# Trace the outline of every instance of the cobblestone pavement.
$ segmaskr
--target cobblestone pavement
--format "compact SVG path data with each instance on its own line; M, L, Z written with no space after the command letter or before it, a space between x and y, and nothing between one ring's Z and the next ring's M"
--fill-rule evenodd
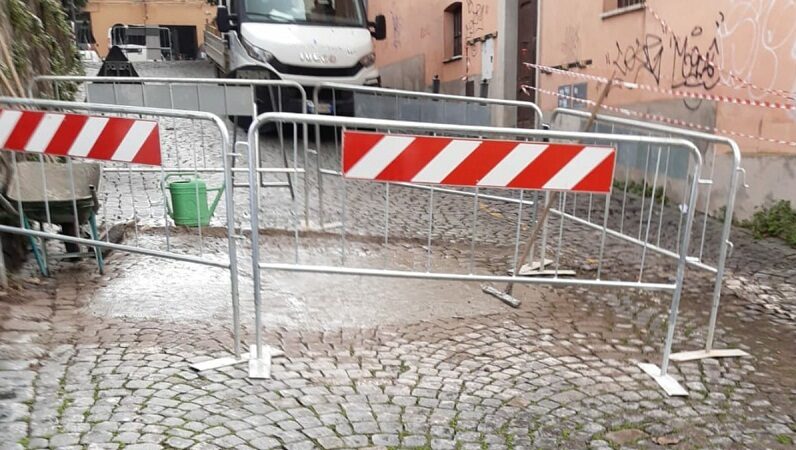
M515 293L524 303L515 311L484 295L477 285L265 273L265 341L284 349L287 356L274 359L273 380L248 380L243 365L197 374L188 367L191 363L229 354L232 342L226 272L112 252L105 275L100 276L90 261L56 266L54 279L38 279L31 264L12 279L12 289L0 298L0 448L420 448L424 449L647 448L792 448L796 437L796 271L796 252L774 241L756 241L736 229L734 254L729 260L716 346L744 348L752 357L675 364L670 370L690 390L688 398L668 398L635 364L642 361L659 363L670 297L634 291L517 286ZM332 178L328 184L328 221L342 220L341 204L347 205L346 257L353 266L424 269L428 263L429 195L416 189L395 187L390 193L389 243L382 246L385 188L364 183L342 184ZM484 199L479 202L474 251L470 250L472 198L442 194L435 196L430 266L440 271L472 267L481 273L504 273L513 260L517 207ZM165 249L160 175L106 174L105 193L123 192L103 198L103 216L111 225L137 216L138 224L128 227L126 242L154 249ZM286 189L264 191L260 209L265 227L276 228L263 235L264 258L282 263L295 257L292 229L299 218ZM705 272L689 269L674 350L693 350L703 347L713 281ZM600 233L566 222L560 264L593 278ZM172 228L168 245L176 253L225 258L226 242L214 228L191 234ZM639 277L641 250L612 240L606 251L603 276L608 279ZM340 235L301 233L299 260L332 264L342 256ZM241 242L244 343L253 337L248 239ZM643 214L638 198L630 197L625 207L614 197L610 215L634 234ZM670 259L648 254L643 275L647 281L668 281L673 273ZM182 123L163 135L187 150L197 143L197 124ZM706 261L715 257L720 225L709 219L705 231ZM674 246L674 207L664 210L662 244ZM271 166L282 162L273 137L263 137L263 160ZM340 163L329 145L322 150L323 167L334 168ZM604 203L594 200L592 221L600 221ZM235 212L238 226L247 223L246 206ZM236 204L247 205L247 191L236 190ZM296 198L303 199L303 180L299 180ZM317 217L317 199L312 198L311 217ZM186 161L177 153L170 164Z

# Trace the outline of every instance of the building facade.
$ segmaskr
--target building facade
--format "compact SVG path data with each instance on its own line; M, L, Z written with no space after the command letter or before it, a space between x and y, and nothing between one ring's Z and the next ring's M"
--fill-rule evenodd
M652 115L664 116L680 122L681 126L711 130L736 140L740 146L750 188L738 190L736 214L740 219L750 216L756 207L781 199L796 201L796 110L792 106L796 81L796 8L789 7L789 2L773 0L647 0L543 0L541 6L539 61L542 65L566 69L571 75L540 72L537 101L547 112L558 106L585 106L575 98L597 100L602 86L583 75L620 79L644 87L615 88L610 91L604 105L626 108ZM730 173L720 173L727 164L717 164L718 179L726 179ZM672 92L689 92L700 98L684 98ZM711 209L723 206L721 202L711 201ZM616 111L608 109L607 114L622 115ZM719 152L720 159L729 157Z
M439 79L440 93L481 95L483 89L487 89L499 64L497 56L498 0L465 0L461 1L443 0L402 0L369 0L368 14L371 18L379 14L386 15L388 32L386 41L376 41L377 64L385 87L415 90L431 90L435 77Z
M116 25L158 27L169 30L170 43L163 39L164 44L170 47L175 58L195 58L202 45L205 26L208 22L215 20L216 8L205 0L89 0L83 10L85 20L91 30L98 54L104 58L111 46L110 30ZM156 44L146 43L151 46Z

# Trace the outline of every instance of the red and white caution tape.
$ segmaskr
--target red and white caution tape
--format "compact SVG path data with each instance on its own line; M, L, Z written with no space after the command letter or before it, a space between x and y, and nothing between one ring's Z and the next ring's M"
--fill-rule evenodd
M638 89L678 97L717 101L727 103L793 111L796 111L796 104L785 104L758 100L746 99L702 93L676 90L618 80L610 80L604 77L563 70L557 68L530 63L525 62L526 66L544 71L547 71L575 78L586 79L603 83L611 82L615 85L633 89Z
M796 142L746 134L730 130L707 126L671 118L664 116L631 110L630 109L602 104L601 108L622 114L639 118L656 121L672 125L695 129L709 133L724 135L756 140L763 142L796 147ZM580 98L526 85L520 87L528 96L530 89L548 95L568 99L592 106L596 104L594 101Z
M600 193L610 193L615 165L615 149L609 147L496 140L483 140L345 131L343 138L343 173L346 178L390 182L406 182L456 186L489 187Z
M0 109L0 149L33 153L153 165L161 165L161 152L158 123L153 121L116 117L91 116L78 114L65 114L36 111L4 110Z

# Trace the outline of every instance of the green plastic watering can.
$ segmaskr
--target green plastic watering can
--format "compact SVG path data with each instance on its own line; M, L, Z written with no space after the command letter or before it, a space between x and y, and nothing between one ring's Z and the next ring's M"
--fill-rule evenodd
M165 177L164 181L174 177L181 178L168 184L172 202L166 201L167 211L176 225L192 227L208 226L224 191L224 186L208 189L204 181L195 177L186 177L181 174L171 174ZM212 204L208 207L208 192L217 192Z

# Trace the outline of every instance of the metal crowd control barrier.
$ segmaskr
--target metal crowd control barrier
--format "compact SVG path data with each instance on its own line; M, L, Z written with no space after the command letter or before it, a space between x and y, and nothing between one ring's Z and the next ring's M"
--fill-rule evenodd
M730 238L735 200L742 172L740 148L734 140L723 136L606 115L597 115L595 119L596 129L625 134L643 133L653 135L691 139L705 144L705 160L710 162L703 167L704 173L699 177L705 180L700 186L697 208L702 210L702 225L697 248L689 248L688 265L716 274L705 350L680 352L672 355L673 361L685 361L709 358L749 356L740 349L713 349L722 286L727 258L732 248ZM650 152L647 148L647 158L643 168L638 165L642 161L620 160L624 167L622 208L624 213L628 193L627 189L634 177L643 178L642 186L647 186L650 169ZM674 183L657 182L661 166L658 160L653 177L651 203L645 211L646 194L641 197L642 216L646 212L650 216L658 214L658 224L663 222L666 208L662 201L659 210L655 213L656 190L660 189L663 198L677 186L676 179ZM723 216L719 242L714 254L706 252L706 237L715 234L708 231L708 215L716 211ZM572 117L581 120L587 120L591 115L583 111L560 108L554 111L551 117L551 123L555 123L558 118ZM638 243L668 256L677 257L676 249L664 250L661 246L661 228L659 224L655 245L647 238ZM717 146L726 146L729 150L727 169L717 173ZM664 171L668 174L678 165L667 151ZM711 199L715 197L714 190L724 199L724 204L715 209L711 209ZM567 218L583 221L584 217L577 217L577 212ZM584 219L591 224L590 216Z
M523 101L441 94L327 82L315 86L312 103L315 112L329 113L334 116L338 116L337 104L351 104L349 111L342 111L345 115L370 119L401 120L417 122L481 126L492 126L501 109L530 110L534 117L534 128L539 128L543 121L543 112L535 103ZM325 224L323 198L323 175L328 175L328 170L323 167L321 151L322 146L320 125L316 125L316 147L319 218L321 228L333 228L339 224ZM334 148L336 154L339 149L339 142L335 135ZM323 104L329 104L324 109Z
M521 143L532 149L562 150L565 145L531 143L528 139L546 139L618 146L629 143L666 147L689 156L689 194L681 211L684 220L676 230L681 248L688 248L693 220L702 159L697 147L687 140L605 134L431 124L414 122L277 113L260 115L249 129L249 152L254 151L261 126L272 123L340 127L347 138L353 130L378 130L387 142L381 150L397 158L398 152L409 152L406 133L449 138L451 142L423 166L410 158L383 173L412 166L426 174L413 179L416 184L366 181L339 178L339 232L324 234L340 244L333 254L318 254L316 241L310 240L310 248L302 247L302 239L318 239L317 234L303 237L297 219L282 228L285 233L269 233L261 240L260 204L262 200L258 188L250 189L252 251L255 301L256 341L250 349L249 373L252 378L270 378L270 361L276 350L264 346L262 334L262 271L270 271L367 276L462 282L504 282L556 286L625 288L666 292L672 295L661 365L639 364L671 395L688 395L668 371L671 351L686 265L686 253L681 251L676 262L665 259L660 261L643 246L638 257L639 265L629 272L623 268L631 259L625 249L615 247L608 240L624 241L607 227L611 213L610 192L592 197L604 207L597 215L602 222L599 235L588 235L590 229L559 215L555 253L555 267L550 278L528 277L504 273L518 261L523 224L530 214L530 223L537 219L536 211L526 212L523 207L538 209L539 202L526 200L525 191L500 188L440 188L416 183L418 179L445 178L445 171L437 164L447 164L453 159L461 164L483 139L509 139L498 152L513 152ZM401 204L399 214L392 208L390 191L401 189L415 190L423 187L428 193L428 200ZM590 257L596 266L593 277L566 277L560 268L567 262ZM491 214L479 219L479 211L486 200L501 208L499 217L511 216L511 220L499 221ZM443 253L453 246L459 254L469 255L469 262L446 263L445 254L435 260L435 253ZM399 249L417 257L417 261L386 256L396 240ZM404 219L417 217L417 230L395 231L390 220L401 220L401 228L410 226ZM363 198L384 198L384 212L358 203ZM564 187L561 192L559 210L565 210L573 198ZM507 263L496 266L475 255L482 251ZM508 161L495 170L513 169L513 161ZM502 233L510 238L502 244L494 239ZM479 221L502 229L479 228ZM293 202L293 217L298 216L299 204ZM453 179L436 184L462 185ZM289 241L291 245L278 246L280 237ZM435 205L443 207L443 213L435 216ZM564 239L565 223L573 228ZM474 163L472 170L486 170L481 165ZM558 171L559 175L573 168L568 165ZM657 269L651 274L644 271L649 265ZM272 216L275 204L264 209ZM424 153L427 148L415 147L413 151ZM379 251L373 251L366 245L376 245ZM294 142L298 144L299 136L294 132ZM250 180L257 175L249 171Z
M86 102L95 103L162 108L208 112L230 120L237 125L240 117L252 121L258 114L258 90L268 90L271 105L259 105L260 109L268 107L275 111L288 110L307 113L308 98L304 87L295 81L275 80L256 80L213 78L131 77L47 76L36 76L28 87L30 97L36 84L51 83L57 100L60 95L61 86L68 83L77 83L84 93ZM287 181L275 182L265 181L266 174L275 175L273 171L261 170L259 180L261 187L289 188L291 196L295 195L293 176L287 174ZM197 170L201 173L223 173L219 155L207 155L203 152L202 166ZM284 131L277 127L276 132L284 168L289 166L288 158L289 150L285 146ZM236 168L237 157L233 156L232 163L234 173L245 173L248 168ZM204 147L205 134L200 129L196 141ZM237 143L238 126L232 126L232 142ZM267 165L261 161L261 152L256 153L257 168ZM236 188L246 188L247 184L235 183ZM304 140L308 141L308 132L304 129ZM306 195L309 188L305 184L304 189ZM248 122L239 124L245 128ZM309 211L305 211L305 216L309 218ZM174 169L179 172L179 166Z
M11 182L1 197L4 209L19 221L18 225L0 225L0 232L27 236L35 249L45 250L56 242L93 249L101 269L102 250L112 250L223 269L229 272L233 322L234 356L195 365L198 371L234 363L246 357L240 352L240 326L237 245L234 229L235 202L232 192L231 142L226 124L217 115L203 112L18 98L0 98L0 149L15 150L10 159ZM198 176L200 147L183 145L169 133L160 133L169 127L191 134L205 129L222 165L217 183L224 192L217 219L210 220L211 212L201 203L206 192L196 184L195 198L187 192L188 215L193 215L190 206L196 207L194 222L178 226L180 219L169 211L166 180L168 172ZM46 256L37 251L36 257L41 267L46 271ZM224 239L214 238L210 225L221 230ZM91 222L91 232L82 231L87 217ZM131 215L132 224L125 219Z

